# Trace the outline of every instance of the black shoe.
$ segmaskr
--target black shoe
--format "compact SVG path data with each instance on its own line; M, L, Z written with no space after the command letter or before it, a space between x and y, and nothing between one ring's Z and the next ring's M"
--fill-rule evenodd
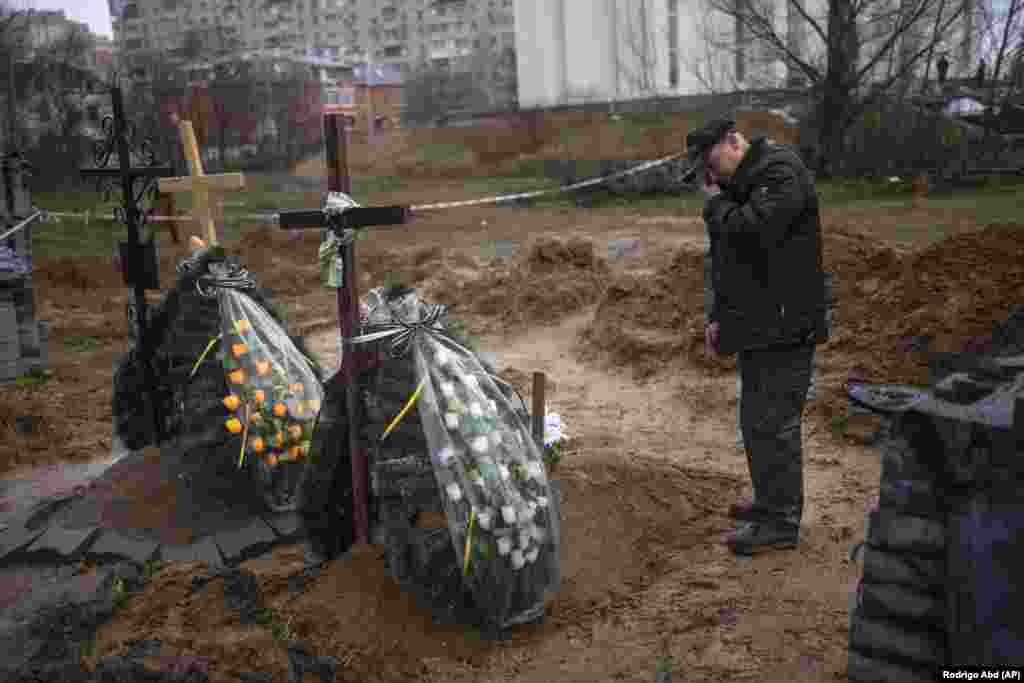
M757 516L755 510L755 504L752 498L741 496L730 507L728 513L730 517L740 521L754 521Z
M793 549L797 546L799 538L799 529L775 522L745 522L739 526L737 530L727 536L725 542L734 554L748 556L760 553L775 550Z

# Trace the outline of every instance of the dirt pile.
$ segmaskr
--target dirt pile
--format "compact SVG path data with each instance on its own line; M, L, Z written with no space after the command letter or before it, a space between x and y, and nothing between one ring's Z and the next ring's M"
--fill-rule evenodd
M703 338L703 253L684 247L676 252L671 261L650 275L625 274L613 279L595 313L593 321L581 333L579 351L581 359L592 361L602 357L613 364L630 368L637 379L647 378L663 369L677 357L685 355L705 365L710 363L725 369L736 364L731 358L709 358L700 351Z
M604 292L610 268L605 259L596 255L593 242L583 237L572 237L564 240L546 237L533 242L520 257L494 258L483 264L481 274L473 279L445 269L433 288L431 301L444 304L455 318L467 314L486 317L489 325L511 330L513 326L523 327L534 324L551 324L582 307L598 301Z
M668 571L670 556L713 542L723 520L720 499L739 493L739 483L722 475L679 467L668 470L640 460L626 466L605 460L588 462L562 471L561 534L562 587L550 606L545 624L517 628L506 642L487 642L464 626L433 624L430 613L386 574L380 549L359 545L350 557L331 562L318 572L304 571L302 546L285 546L262 558L243 563L241 568L257 578L256 602L263 607L252 624L228 602L224 581L195 582L202 568L194 563L167 564L97 632L95 657L125 654L139 634L161 645L154 657L165 662L186 658L202 662L212 682L237 681L241 672L270 672L282 681L288 668L285 644L274 639L274 632L302 640L313 654L337 658L338 680L365 683L389 681L472 680L496 660L526 655L538 642L563 640L588 624L599 622L618 606L631 600Z
M864 380L883 382L927 384L927 350L932 351L963 351L979 337L988 338L993 323L1006 317L1012 304L1024 301L1024 247L1021 243L1022 227L1014 225L994 225L982 230L953 236L916 254L902 256L857 229L843 224L823 227L823 257L826 270L833 275L834 308L832 337L819 350L819 368L844 373L854 368ZM734 369L735 357L711 358L703 352L703 254L686 248L677 252L670 264L647 276L626 274L610 283L591 324L581 336L581 355L590 359L602 353L615 364L630 366L639 377L649 376L681 354L712 372Z
M840 274L845 288L837 302L835 335L827 347L833 357L852 357L868 380L927 385L927 352L964 352L971 348L984 349L991 336L993 324L1006 318L1012 305L1024 302L1024 226L1017 224L994 224L980 230L952 236L919 252L895 260L888 258L878 259L871 268L859 267Z

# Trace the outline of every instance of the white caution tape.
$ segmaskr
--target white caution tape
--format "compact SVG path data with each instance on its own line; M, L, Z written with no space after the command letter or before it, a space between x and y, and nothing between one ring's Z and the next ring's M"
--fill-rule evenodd
M408 208L412 212L436 210L501 203L569 192L583 188L597 185L620 178L641 173L684 157L685 153L677 153L608 175L590 179L565 186L519 193L467 200L417 205ZM274 223L279 222L279 213L252 214L225 216L233 220L241 219L259 222ZM196 220L191 216L186 215L174 216L162 216L150 215L146 217L146 222L184 222ZM52 212L48 215L58 220L62 218L83 218L88 222L93 214L88 210L84 213Z
M681 152L654 161L646 162L635 167L606 176L595 178L556 188L470 200L419 205L411 206L410 211L417 211L436 210L488 204L493 204L567 192L607 182L611 180L643 172L655 167L668 163L684 156Z

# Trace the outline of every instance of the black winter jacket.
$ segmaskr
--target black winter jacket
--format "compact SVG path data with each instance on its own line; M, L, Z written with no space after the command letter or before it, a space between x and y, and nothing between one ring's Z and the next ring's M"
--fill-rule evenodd
M811 174L793 150L762 138L755 138L734 175L719 195L708 200L703 214L709 235L710 249L705 260L706 311L708 320L720 323L719 352L734 353L749 349L776 347L810 343L819 344L827 340L830 326L831 278L823 271L821 234L818 201Z

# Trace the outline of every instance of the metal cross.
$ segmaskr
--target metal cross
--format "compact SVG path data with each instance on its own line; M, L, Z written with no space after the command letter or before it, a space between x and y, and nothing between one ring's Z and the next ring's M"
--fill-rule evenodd
M80 174L85 178L95 178L107 196L120 180L122 204L114 213L114 221L126 223L129 241L119 243L124 280L133 290L133 305L129 305L129 323L144 363L158 442L164 439L165 433L156 392L156 379L149 361L155 349L151 348L145 291L159 289L159 270L155 243L152 238L145 243L140 241L140 230L147 218L140 207L146 194L155 195L156 178L171 176L173 172L170 166L157 166L150 140L137 140L135 125L125 120L122 92L116 83L110 88L114 115L104 117L101 125L106 138L94 144L94 167L81 169ZM132 167L132 153L144 163L143 167ZM115 152L118 159L118 167L106 167ZM137 190L137 181L141 181Z

